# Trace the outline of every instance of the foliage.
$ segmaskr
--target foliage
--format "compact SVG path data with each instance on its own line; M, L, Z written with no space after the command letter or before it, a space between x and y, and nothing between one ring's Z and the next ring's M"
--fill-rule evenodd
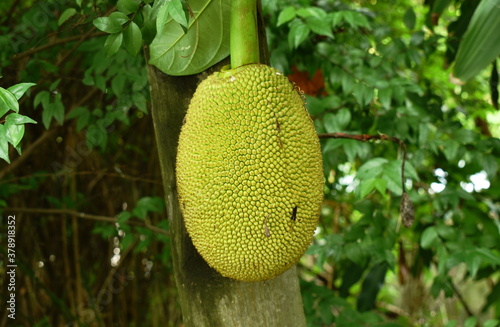
M0 157L9 163L10 161L8 151L8 146L9 142L21 155L21 149L19 145L24 135L25 127L26 123L37 123L33 120L26 116L19 114L19 105L18 101L31 86L36 85L33 83L20 83L10 87L7 89L0 87L0 116L3 116L12 109L13 112L6 115L0 127Z
M499 89L487 70L460 87L449 82L450 68L478 2L427 0L425 5L412 0L398 2L278 0L263 2L272 65L290 76L306 93L304 97L318 132L396 136L406 145L405 186L416 210L414 226L405 230L398 219L403 188L401 184L402 152L392 143L334 139L323 139L325 198L321 221L313 244L300 264L304 307L310 326L451 326L499 326L500 257L499 114L492 107ZM149 97L145 58L140 50L145 44L157 66L171 74L186 74L203 70L227 54L220 16L208 21L219 29L213 33L194 22L186 1L105 1L57 0L20 2L11 0L0 3L0 42L1 108L15 110L6 116L4 126L16 132L4 133L2 153L8 153L13 163L0 169L0 203L5 214L14 214L23 221L17 227L17 238L32 240L18 243L19 285L27 291L18 297L34 310L23 312L19 321L27 325L55 325L58 320L70 325L153 325L159 321L171 326L180 325L169 255L168 225L161 196L160 170L148 107ZM188 66L159 51L172 43L167 34L174 31L189 44L196 35L205 42L217 37L209 53L194 50ZM6 151L5 139L17 148L23 143L23 157ZM18 116L16 103L29 86L33 88L18 102L24 116ZM227 9L223 1L211 1L212 5ZM32 119L42 124L24 126Z
M457 53L456 62L454 70L455 76L463 80L467 80L477 74L500 55L500 37L497 32L500 27L500 6L495 1L489 0L485 0L480 2L473 15L464 36Z
M409 159L405 166L405 184L416 209L416 222L412 230L404 230L398 218L402 193L401 176L401 154L393 144L363 143L345 139L327 139L323 144L326 196L321 225L304 261L304 279L311 281L303 286L306 310L310 326L345 324L345 315L349 317L349 326L373 326L379 322L371 316L355 316L352 304L360 312L378 312L378 319L392 326L422 325L427 326L449 325L444 317L431 318L431 313L439 307L438 302L424 301L430 295L437 300L444 296L458 298L463 310L450 318L460 323L468 316L482 322L500 314L495 294L499 280L500 255L498 166L500 150L497 115L483 96L489 91L477 82L484 81L483 75L461 88L448 82L449 71L443 70L447 38L441 25L431 26L434 31L425 29L425 9L407 1L391 8L395 4L335 2L316 3L277 0L266 5L272 64L290 74L298 86L305 85L308 111L314 116L318 133L382 134L397 138L406 144ZM483 280L490 283L487 300L481 299L481 305L475 305L458 285L465 283L480 285ZM456 11L440 11L449 24L461 18ZM313 88L300 72L322 77ZM313 281L324 286L329 292L314 285L317 301L310 294ZM409 290L417 287L421 293L419 297L412 296ZM389 294L389 288L397 288L401 294Z
M9 132L11 145L24 148L22 157L10 151L11 165L0 166L0 208L2 212L1 233L6 231L4 221L8 215L16 215L16 257L18 266L16 290L26 290L17 294L18 311L16 322L20 325L38 326L75 325L81 326L142 324L146 321L170 321L166 325L178 325L181 318L175 303L175 293L170 258L170 241L164 207L158 157L149 112L149 89L144 59L134 33L124 33L122 46L110 57L105 35L94 27L93 21L110 10L114 4L107 1L90 2L86 1L51 0L47 1L2 1L0 8L0 78L2 99L0 105L5 115L5 129L16 133ZM139 16L130 13L127 19L129 30L140 25ZM120 1L118 7L122 10L128 2ZM6 266L2 263L0 270L5 277ZM10 112L6 110L4 99L8 100ZM22 309L21 302L31 309L27 311ZM30 86L30 91L17 101ZM158 309L153 312L149 311L152 305ZM0 253L5 254L3 241ZM36 121L40 124L23 124ZM2 294L8 290L1 287Z
M187 2L162 0L152 1L118 0L117 5L117 10L108 16L96 18L92 23L100 30L109 34L104 45L105 52L107 57L115 54L123 45L131 55L137 55L144 41L149 46L150 63L166 73L172 75L186 75L199 73L212 66L229 55L229 20L230 6L228 1L224 0L204 1L198 0Z

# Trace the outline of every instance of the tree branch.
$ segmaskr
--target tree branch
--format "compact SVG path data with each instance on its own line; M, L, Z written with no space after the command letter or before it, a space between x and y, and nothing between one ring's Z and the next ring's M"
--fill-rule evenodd
M390 141L398 144L401 149L402 147L403 155L401 169L401 180L402 194L400 207L400 211L402 219L404 226L408 228L412 226L414 219L414 208L411 200L408 195L406 191L405 182L405 169L406 157L407 153L406 144L401 140L395 137L391 137L384 134L373 135L365 134L358 134L336 133L325 133L317 135L320 138L339 138L356 140L362 142L383 140L384 141Z
M15 213L23 212L21 213L45 214L62 215L66 215L83 219L105 222L114 224L118 222L116 217L89 214L69 209L56 209L34 208L15 208L5 208L4 211ZM169 232L165 230L150 224L146 219L144 222L132 220L127 222L127 224L146 228L154 232L165 235L170 236Z
M393 142L397 144L401 147L403 151L403 155L401 171L401 175L402 189L403 193L406 193L405 184L405 178L404 171L406 159L406 155L407 151L406 148L406 144L401 140L395 137L391 137L387 135L383 134L374 135L364 134L358 134L336 133L326 133L322 134L318 134L319 139L326 138L336 138L351 139L363 142L372 141L378 141L380 140Z
M102 175L106 177L112 177L119 178L132 181L138 181L143 183L147 183L159 185L163 185L160 180L156 180L140 177L130 175L122 173L107 172L106 170L101 170L97 171L73 171L69 174L74 176L95 175ZM55 177L59 177L63 174L59 173L37 173L35 174L26 175L22 176L18 176L3 180L0 181L0 185L6 183L18 182L21 180L29 178Z
M104 32L95 32L97 33L81 35L77 35L56 40L50 43L45 44L41 46L13 55L11 59L15 61L19 60L23 58L45 50L62 44L68 43L82 39L82 41L89 38L101 36L108 34Z

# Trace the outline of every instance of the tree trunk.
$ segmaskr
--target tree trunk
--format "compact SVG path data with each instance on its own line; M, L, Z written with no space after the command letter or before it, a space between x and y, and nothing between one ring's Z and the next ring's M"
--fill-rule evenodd
M194 247L186 231L178 203L175 179L175 163L179 132L190 100L199 82L214 71L222 68L223 62L199 75L175 77L166 75L152 66L148 66L148 71L152 102L152 114L162 173L168 217L170 225L173 265L185 327L254 326L263 327L268 326L275 327L284 326L300 327L306 325L298 279L295 267L272 280L261 282L242 282L223 277L217 272L209 267Z

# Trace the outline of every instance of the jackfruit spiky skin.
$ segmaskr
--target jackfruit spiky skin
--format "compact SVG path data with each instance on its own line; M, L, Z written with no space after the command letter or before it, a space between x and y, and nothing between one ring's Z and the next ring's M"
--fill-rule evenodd
M270 279L282 273L297 263L311 242L318 220L323 197L323 174L320 144L314 127L300 95L286 77L273 68L258 63L212 74L199 85L191 101L179 139L176 173L179 199L187 230L197 250L209 265L224 276L243 281L260 281Z

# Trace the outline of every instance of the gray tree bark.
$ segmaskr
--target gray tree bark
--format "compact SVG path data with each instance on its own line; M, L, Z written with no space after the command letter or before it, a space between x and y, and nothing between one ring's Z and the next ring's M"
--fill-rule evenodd
M155 133L159 155L171 236L171 244L174 273L185 327L267 327L301 327L306 326L305 318L297 273L295 267L274 279L262 282L242 282L223 277L206 263L196 250L185 228L178 201L175 177L175 164L178 140L181 126L191 98L199 82L229 62L225 61L200 74L180 77L169 76L148 65L148 76L151 89L152 111ZM268 63L268 54L262 20L259 27L261 54L261 62Z

